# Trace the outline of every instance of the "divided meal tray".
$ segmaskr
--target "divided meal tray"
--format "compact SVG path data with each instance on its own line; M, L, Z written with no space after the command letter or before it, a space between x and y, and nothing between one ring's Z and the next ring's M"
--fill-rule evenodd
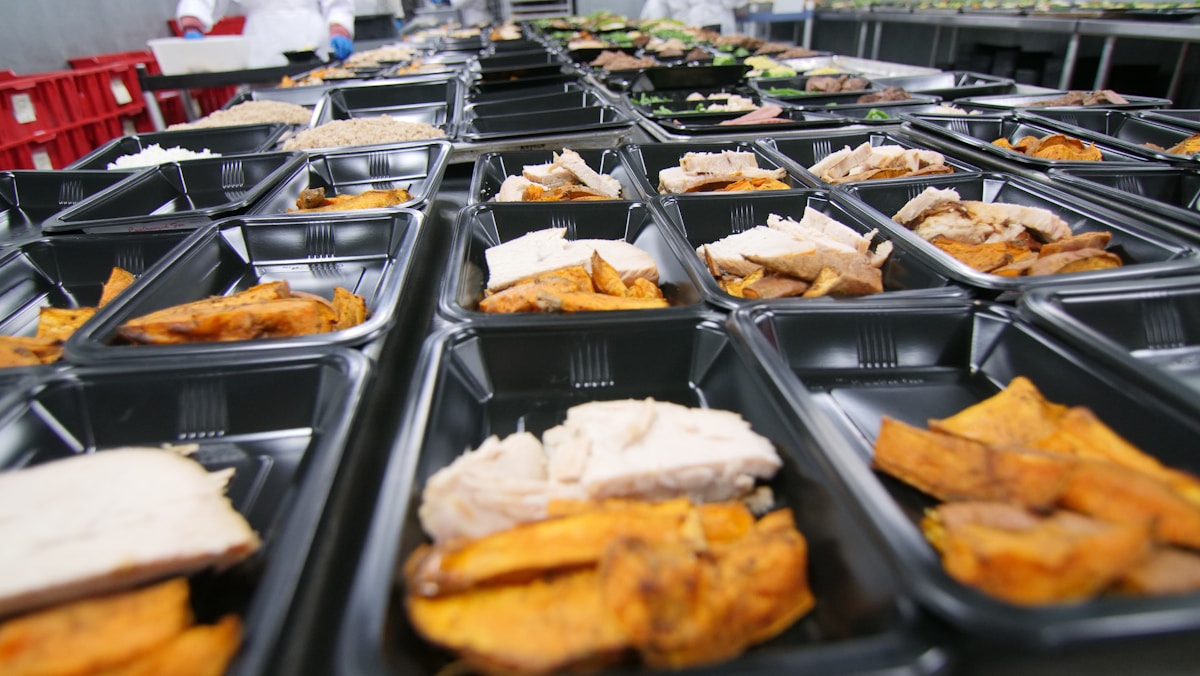
M1200 227L1200 168L1147 166L1132 168L1082 167L1076 168L1053 168L1048 173L1050 178L1070 186L1113 199L1137 209L1155 213L1193 226L1192 234L1197 234Z
M778 156L781 162L793 172L803 175L816 185L829 185L809 171L810 167L847 146L853 149L868 141L872 147L895 145L910 149L933 150L886 131L856 131L835 131L819 136L772 138L763 138L758 141L765 151ZM946 164L959 172L976 172L979 168L942 153Z
M929 418L945 418L996 393L1016 376L1027 376L1052 402L1088 407L1116 432L1168 466L1200 474L1200 457L1194 453L1194 440L1200 432L1196 417L1175 409L1131 381L1122 378L1021 321L1011 309L996 305L948 301L902 306L745 307L734 312L731 322L735 334L755 355L763 371L786 394L795 417L821 440L819 449L885 540L912 594L964 634L1005 650L1042 650L1087 645L1097 649L1103 642L1148 635L1172 635L1184 642L1200 628L1200 607L1195 593L1153 598L1104 597L1082 602L1041 606L1020 606L1000 601L957 582L944 571L938 556L918 528L925 509L938 504L934 498L869 467L883 415L924 429Z
M1200 154L1175 154L1149 148L1142 144L1149 142L1168 149L1198 132L1147 119L1126 111L1116 110L1068 109L1037 111L1022 111L1018 116L1024 119L1036 120L1052 127L1057 127L1070 134L1084 139L1101 141L1152 161L1183 163L1200 163Z
M1015 114L1014 113L978 116L966 115L916 114L905 115L905 119L920 130L930 132L942 138L960 143L1008 162L1043 170L1053 167L1070 166L1101 166L1107 163L1145 164L1146 160L1137 154L1104 140L1080 139L1089 145L1093 144L1101 151L1102 161L1078 160L1055 160L1029 156L995 145L994 141L1004 138L1013 143L1026 136L1044 137L1055 134L1073 135L1068 130Z
M245 627L241 645L227 672L232 676L249 676L266 673L292 605L304 592L300 579L368 380L367 359L356 352L342 349L321 354L197 363L179 362L164 370L161 363L82 367L47 376L30 384L0 409L0 468L6 470L124 446L198 445L192 457L210 471L235 469L226 494L262 540L262 548L248 560L223 572L203 572L191 576L192 604L198 621L207 624L230 612L240 615Z
M756 155L758 166L765 169L775 169L783 166L754 143L747 141L720 141L716 142L695 142L640 144L626 144L620 148L626 170L634 180L642 198L647 200L659 196L658 183L659 171L678 165L680 158L687 153L718 153L723 151L752 152ZM788 172L781 180L793 189L811 187L804 178ZM693 193L709 195L723 193Z
M444 140L423 142L307 152L305 162L289 177L280 182L277 188L264 197L249 211L250 215L283 214L296 207L296 200L304 189L324 188L326 197L344 194L358 194L368 190L387 190L406 188L412 196L410 200L395 207L418 207L430 200L440 183L450 156L452 145ZM314 215L298 211L295 215Z
M1016 86L1012 79L989 74L960 70L953 70L935 74L883 77L871 79L874 86L880 88L895 86L910 92L938 96L948 100L974 96L998 95L1007 94Z
M1142 280L1085 287L1043 288L1021 298L1021 313L1046 331L1057 334L1074 348L1089 354L1124 376L1137 381L1141 386L1194 411L1200 410L1200 278L1194 275L1162 280Z
M657 198L654 204L675 227L670 242L696 286L700 288L708 302L717 307L732 309L748 303L806 303L853 302L849 299L820 298L816 299L792 298L764 301L740 298L724 293L695 249L721 239L766 223L768 215L775 214L800 221L807 206L863 234L878 229L870 220L850 212L832 200L826 191L809 190L804 191L764 191L748 194L729 193L700 198L688 195L674 195ZM910 245L883 232L873 236L873 245L892 240L894 249L881 269L884 292L854 300L887 298L901 300L911 300L932 296L966 296L967 292L962 286L951 283L947 276L910 251Z
M1171 99L1128 95L1121 95L1129 102L1125 104L1108 104L1088 106L1037 106L1036 104L1062 97L1068 91L1059 91L1050 93L1031 95L1026 94L983 96L961 98L956 102L961 105L1001 111L1016 109L1026 109L1033 110L1058 108L1083 109L1098 109L1141 110L1165 108L1172 106Z
M499 193L500 188L506 178L513 175L521 175L524 167L549 163L553 161L553 155L561 150L533 150L529 151L511 151L487 153L476 159L467 198L468 205L492 201ZM605 149L586 149L576 151L588 166L598 173L611 176L622 185L622 199L635 201L639 196L634 180L625 167L618 149ZM519 201L510 204L526 204ZM558 203L565 205L570 202Z
M644 397L740 412L757 432L773 440L785 464L771 483L778 507L790 506L809 545L809 573L816 608L779 636L713 668L713 674L734 671L941 672L947 668L948 655L926 631L925 620L898 589L899 582L821 462L809 429L795 424L776 391L755 375L748 360L732 343L718 317L677 316L650 321L615 321L601 325L498 327L463 326L437 333L426 342L418 372L422 373L390 456L337 638L336 667L340 673L373 674L436 674L454 659L417 637L404 612L398 567L425 538L417 518L421 490L431 475L490 435L507 435L520 430L538 434L562 421L568 407L589 401Z
M678 308L698 309L703 296L693 276L686 272L669 240L673 234L646 205L635 202L613 201L587 201L574 205L559 203L514 204L502 203L479 204L460 211L451 251L450 267L443 279L439 302L439 311L449 319L484 324L525 322L546 323L564 319L605 324L621 317L649 318L673 312ZM671 308L586 312L548 315L540 313L489 314L477 310L489 274L485 253L487 249L527 234L549 228L566 228L565 240L601 239L626 241L646 252L655 261L661 289Z
M1196 270L1200 263L1195 246L1141 221L1103 208L1043 184L1006 174L984 173L980 174L957 174L900 179L880 183L866 182L835 187L834 195L844 206L868 219L883 231L913 246L913 251L924 257L942 273L978 291L997 293L1020 291L1051 284L1082 284L1111 280L1184 274ZM954 188L963 200L1010 203L1047 209L1067 222L1073 234L1106 230L1113 234L1107 250L1122 257L1123 267L1077 273L1008 277L980 272L940 250L907 228L893 221L892 217L904 204L930 187L938 189Z
M107 189L129 177L131 173L102 170L65 170L35 171L21 170L0 172L0 246L6 246L30 237L40 236L43 222L64 209Z
M226 219L194 234L167 265L160 266L147 275L136 293L119 296L66 342L67 358L82 363L130 360L210 358L231 353L257 353L294 349L322 350L338 345L356 346L379 337L399 320L396 308L407 281L412 255L423 221L423 214L405 208L385 212L321 214L298 217L267 217ZM320 334L236 341L151 345L112 344L118 328L124 321L175 305L243 291L256 284L285 280L292 291L313 293L329 300L337 286L364 297L368 314L366 321L351 328Z
M137 154L151 145L158 144L163 150L178 147L195 152L206 150L224 156L270 151L287 131L288 125L272 123L211 128L187 129L136 134L114 139L69 165L68 169L85 170L107 170L110 163L125 155ZM120 171L140 171L142 168L117 170Z
M466 143L521 136L543 136L551 134L572 133L616 129L632 126L636 122L627 112L613 106L603 104L564 110L547 110L487 117L477 117L461 124L459 136Z
M464 93L462 82L457 77L415 76L414 77L361 85L331 88L325 93L314 111L313 127L336 120L377 117L387 115L397 120L426 123L444 129L448 138L452 138L459 114Z
M518 114L525 114L552 111L566 111L584 107L598 106L604 103L594 92L584 89L568 91L490 102L470 103L464 109L463 120Z
M132 232L172 229L193 229L220 218L243 213L280 181L294 173L305 161L303 153L275 153L198 159L161 165L148 169L53 216L43 223L43 232L54 233L82 230L86 232Z

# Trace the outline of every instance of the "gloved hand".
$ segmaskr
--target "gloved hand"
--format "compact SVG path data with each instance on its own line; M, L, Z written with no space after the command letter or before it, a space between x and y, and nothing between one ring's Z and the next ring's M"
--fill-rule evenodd
M204 36L202 32L198 30L194 29L189 29L184 32L183 37L190 40L199 39L203 38Z
M336 59L343 60L352 54L354 50L353 43L350 38L340 35L336 35L331 38L330 45L332 52Z

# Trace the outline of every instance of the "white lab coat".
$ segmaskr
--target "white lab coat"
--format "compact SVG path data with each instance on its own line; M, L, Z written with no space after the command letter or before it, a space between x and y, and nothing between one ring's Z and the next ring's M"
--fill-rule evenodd
M672 18L690 26L698 27L717 25L723 34L731 34L736 32L736 20L733 9L747 4L748 0L647 0L640 15L642 19Z
M323 56L327 55L329 47L329 23L336 23L347 28L353 36L354 16L354 0L235 0L246 17L244 33L248 43L248 68L258 68L285 65L287 61L282 52L312 48ZM178 0L176 17L193 16L201 20L207 32L218 19L226 13L229 0Z
M463 26L470 26L480 24L490 24L494 20L487 6L487 0L449 0L450 6L459 11Z

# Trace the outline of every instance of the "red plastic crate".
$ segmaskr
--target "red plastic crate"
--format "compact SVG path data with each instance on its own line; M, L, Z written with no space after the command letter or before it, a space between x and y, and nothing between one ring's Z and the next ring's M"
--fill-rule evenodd
M153 124L149 113L144 108L140 111L133 114L127 114L119 116L122 135L126 135L138 133L144 133L154 131Z
M0 147L0 170L14 170L33 169L32 160L29 156L28 146L24 145L11 145L9 146Z
M41 137L28 145L29 159L34 169L62 169L88 152L91 148L81 127L71 129L64 129L45 137Z
M86 123L82 126L87 141L90 146L89 150L100 146L115 138L125 135L122 121L120 116L113 116Z
M120 114L128 114L135 113L146 106L134 62L113 62L90 68L72 71L75 84L80 96L80 105L81 119L93 120Z
M80 97L70 70L27 76L17 76L0 82L0 132L5 140L10 142L29 141L40 135L48 134L70 125L76 121L75 115Z

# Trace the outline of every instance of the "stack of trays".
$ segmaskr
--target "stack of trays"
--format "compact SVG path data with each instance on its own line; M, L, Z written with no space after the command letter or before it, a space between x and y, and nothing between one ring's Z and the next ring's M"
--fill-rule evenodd
M60 170L56 171L18 171L0 172L0 247L4 247L31 237L40 236L42 223L64 209L107 189L128 178L130 173L101 170Z

